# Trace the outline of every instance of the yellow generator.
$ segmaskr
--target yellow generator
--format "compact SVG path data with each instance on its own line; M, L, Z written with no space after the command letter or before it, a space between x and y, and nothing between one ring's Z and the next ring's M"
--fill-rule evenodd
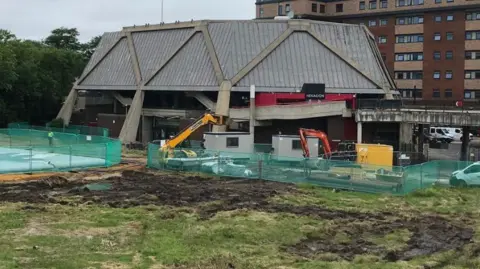
M393 146L389 145L379 144L355 144L356 148L357 158L356 163L360 164L385 167L393 167Z

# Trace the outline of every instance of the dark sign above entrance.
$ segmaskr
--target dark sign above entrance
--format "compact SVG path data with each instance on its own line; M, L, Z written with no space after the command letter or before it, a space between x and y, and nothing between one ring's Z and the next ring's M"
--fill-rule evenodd
M304 83L302 87L302 88L301 92L305 93L305 96L307 100L321 100L325 99L325 84L305 83Z

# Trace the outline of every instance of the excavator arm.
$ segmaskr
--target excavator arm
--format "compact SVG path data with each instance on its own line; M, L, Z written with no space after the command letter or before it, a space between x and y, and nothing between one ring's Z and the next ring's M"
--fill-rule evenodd
M332 153L330 144L327 136L324 132L312 129L308 129L300 128L299 130L300 138L302 149L306 158L310 157L310 152L308 146L306 136L311 136L319 138L323 145L324 152L327 157L330 157L331 153Z
M161 155L160 159L162 159L165 163L169 158L173 158L175 156L174 152L174 148L184 141L193 133L201 127L208 124L212 124L219 125L223 124L223 117L219 116L215 116L207 113L195 122L189 126L173 138L168 140L162 145L160 149ZM189 150L181 150L188 158L192 158L197 157L196 152Z

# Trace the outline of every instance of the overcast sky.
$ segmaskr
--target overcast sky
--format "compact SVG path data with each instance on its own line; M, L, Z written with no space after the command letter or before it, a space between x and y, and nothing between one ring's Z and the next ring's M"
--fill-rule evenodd
M39 40L47 36L51 30L62 26L71 28L76 27L81 34L80 41L87 41L92 37L110 31L119 31L123 26L140 25L147 23L158 24L161 20L161 0L0 0L0 29L6 29L12 31L18 38ZM252 19L255 15L255 0L164 0L164 22L172 22L176 20L184 21L206 19Z

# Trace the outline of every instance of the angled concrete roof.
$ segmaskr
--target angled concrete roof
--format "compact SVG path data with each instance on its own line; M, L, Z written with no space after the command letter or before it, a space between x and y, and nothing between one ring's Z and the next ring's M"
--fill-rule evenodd
M350 93L388 93L396 88L383 62L373 37L364 26L302 20L252 20L250 21L199 21L171 24L126 27L122 31L104 34L98 47L77 83L77 89L116 90L134 90L140 87L146 90L172 90L187 91L218 90L222 81L227 80L231 81L234 91L248 91L250 84L255 84L257 91L299 91L304 83L325 83L327 92Z

